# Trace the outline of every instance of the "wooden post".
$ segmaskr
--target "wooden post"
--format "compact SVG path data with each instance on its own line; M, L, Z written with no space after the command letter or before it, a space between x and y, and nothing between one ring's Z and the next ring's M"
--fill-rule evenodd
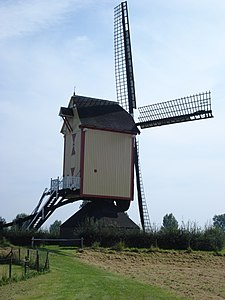
M25 256L24 265L24 269L25 277L26 277L29 266L29 257L27 256Z
M24 274L26 278L27 270L27 263L26 258L25 256L24 265Z
M39 253L37 249L36 251L36 268L39 273Z
M45 270L49 270L49 251L47 251L46 254L45 267L44 268Z
M29 267L30 253L29 249L27 249L27 256L25 256L25 260L24 264L25 270L25 275L26 277L27 273Z
M9 279L11 279L12 275L12 257L10 257L9 264Z
M81 248L83 248L83 240L84 240L82 236L81 238Z

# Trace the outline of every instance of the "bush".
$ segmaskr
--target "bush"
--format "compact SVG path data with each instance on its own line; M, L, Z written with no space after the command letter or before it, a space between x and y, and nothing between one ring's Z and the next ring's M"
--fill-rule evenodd
M211 227L213 226L206 228L202 233L200 238L196 240L196 242L198 250L217 251L221 251L223 248L225 244L225 235L223 231L223 230L218 227Z
M84 225L78 228L74 231L74 235L70 238L79 237L84 237L84 246L95 247L114 247L118 248L122 245L131 248L146 248L150 249L155 248L181 250L195 250L218 251L222 250L225 244L225 233L221 228L213 226L207 227L203 230L196 226L197 225L188 223L187 225L182 224L181 228L172 227L150 230L152 231L146 233L138 230L133 230L119 229L115 227L104 227L101 222L85 222ZM33 236L36 238L54 238L46 231L31 232L18 230L14 231L7 230L3 231L3 239L6 239L10 243L15 245L24 246L31 245L31 240Z
M32 237L39 238L52 238L56 237L51 235L47 232L49 231L40 231L36 232L30 231L24 231L17 229L19 230L7 230L3 231L3 240L5 240L10 244L21 246L31 246L31 243Z
M125 243L121 241L117 243L111 248L114 250L119 251L123 251L126 247Z
M85 246L91 246L96 243L100 246L104 247L119 248L119 246L123 245L130 248L158 248L163 249L186 250L195 250L218 251L222 250L225 244L225 234L221 229L214 227L209 227L204 230L199 229L195 224L191 225L183 226L177 229L173 228L156 230L146 233L142 231L138 231L124 230L112 227L108 228L104 227L99 224L90 224L89 222L88 226L80 227L76 234L84 238L84 242Z

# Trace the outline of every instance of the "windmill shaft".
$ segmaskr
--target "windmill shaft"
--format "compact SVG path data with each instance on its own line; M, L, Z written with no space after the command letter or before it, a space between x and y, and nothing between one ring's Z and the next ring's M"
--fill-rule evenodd
M144 230L144 218L143 209L142 200L141 187L140 180L139 163L138 152L137 148L137 144L135 141L135 158L134 163L135 161L136 180L137 190L138 202L140 218L142 227Z
M139 141L135 140L135 161L136 179L137 189L138 203L140 215L141 224L144 231L145 232L147 232L151 230L151 225L148 210L146 201L145 197L143 181L142 180L140 164L139 157L139 149L138 142Z

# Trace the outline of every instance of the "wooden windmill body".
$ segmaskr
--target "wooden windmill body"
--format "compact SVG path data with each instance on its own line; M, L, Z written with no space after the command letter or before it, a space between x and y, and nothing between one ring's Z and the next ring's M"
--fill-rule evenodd
M75 193L81 199L104 199L119 200L133 200L134 162L134 141L136 135L139 131L133 119L117 102L97 99L73 95L70 100L68 108L61 107L60 116L65 120L61 131L64 136L64 160L63 169L64 187L71 188L73 181Z

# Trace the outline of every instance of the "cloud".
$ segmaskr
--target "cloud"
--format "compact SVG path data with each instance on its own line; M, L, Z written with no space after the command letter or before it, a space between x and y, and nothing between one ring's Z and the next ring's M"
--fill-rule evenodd
M1 1L0 6L0 39L5 38L9 38L26 34L30 34L36 32L45 28L52 25L62 22L65 15L66 14L73 12L82 5L86 5L90 1L72 0L38 0L40 1L30 0L25 1L23 0L19 0L15 1Z

